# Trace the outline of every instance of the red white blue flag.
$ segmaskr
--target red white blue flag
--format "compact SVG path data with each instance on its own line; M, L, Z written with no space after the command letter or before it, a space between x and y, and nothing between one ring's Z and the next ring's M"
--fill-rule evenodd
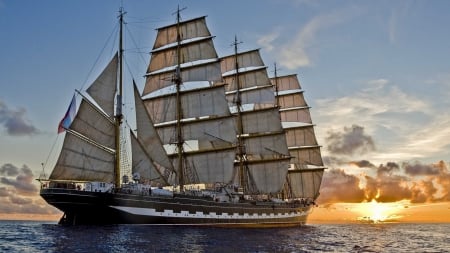
M76 112L76 102L75 95L74 95L71 102L69 107L63 118L60 122L58 126L58 133L64 132L67 128L69 128L75 116Z

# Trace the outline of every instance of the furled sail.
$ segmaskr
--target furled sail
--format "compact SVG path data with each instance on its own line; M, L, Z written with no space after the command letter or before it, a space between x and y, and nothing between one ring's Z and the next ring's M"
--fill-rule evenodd
M289 75L285 76L271 78L272 83L278 92L276 95L280 110L283 127L285 131L289 152L292 157L291 162L291 168L288 172L288 181L290 186L291 194L296 198L309 198L314 199L318 196L324 168L320 150L320 147L317 142L308 106L304 98L299 81L296 75Z
M157 34L146 76L146 82L143 93L146 110L155 124L156 130L174 168L181 168L184 173L177 172L177 177L182 173L185 183L206 183L229 182L232 178L235 151L236 135L233 117L230 112L225 94L224 86L216 85L222 82L219 59L213 44L212 37L206 25L205 17L200 17L157 29ZM178 159L180 148L182 153L182 160ZM176 179L175 183L181 180Z
M286 175L289 167L289 161L290 157L286 142L286 138L280 120L280 113L278 108L275 103L275 98L270 80L258 49L227 56L222 58L221 67L227 91L227 97L231 110L236 116L237 125L241 127L238 135L245 150L237 156L236 170L242 170L241 165L243 160L250 176L250 184L254 184L258 193L278 193L282 189L286 179Z

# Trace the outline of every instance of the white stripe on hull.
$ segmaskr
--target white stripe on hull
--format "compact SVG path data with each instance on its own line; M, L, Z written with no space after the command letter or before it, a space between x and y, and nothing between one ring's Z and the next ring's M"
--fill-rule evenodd
M258 219L260 220L278 218L288 218L305 216L309 215L307 211L299 212L283 213L285 214L280 213L276 214L272 213L268 214L264 213L260 215L256 214L257 213L251 214L245 213L242 215L235 213L233 214L223 213L219 215L213 212L206 214L202 212L190 213L187 211L183 211L175 213L171 210L164 210L163 212L159 212L152 208L127 207L123 206L109 206L112 208L135 215L149 216L154 217L184 218L215 219Z

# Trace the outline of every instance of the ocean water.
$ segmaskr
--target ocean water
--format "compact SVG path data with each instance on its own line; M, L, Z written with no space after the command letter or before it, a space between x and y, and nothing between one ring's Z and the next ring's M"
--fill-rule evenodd
M0 221L0 252L133 252L229 252L233 253L244 252L412 252L450 252L450 224L341 224L337 225L321 224L314 224L296 228L272 229L234 229L164 226L134 225L86 226L65 227L54 223L29 221Z

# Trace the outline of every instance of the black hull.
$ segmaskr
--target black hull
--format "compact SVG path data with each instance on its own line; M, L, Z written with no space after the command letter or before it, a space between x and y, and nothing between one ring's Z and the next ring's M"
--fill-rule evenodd
M47 188L41 190L40 195L50 204L63 211L64 215L60 223L69 225L88 224L144 224L167 225L191 225L225 227L286 227L299 226L305 224L311 206L304 206L300 204L280 204L268 202L257 202L223 203L215 202L209 198L181 195L176 195L172 197L160 196L147 196L119 193L106 193L64 189Z

